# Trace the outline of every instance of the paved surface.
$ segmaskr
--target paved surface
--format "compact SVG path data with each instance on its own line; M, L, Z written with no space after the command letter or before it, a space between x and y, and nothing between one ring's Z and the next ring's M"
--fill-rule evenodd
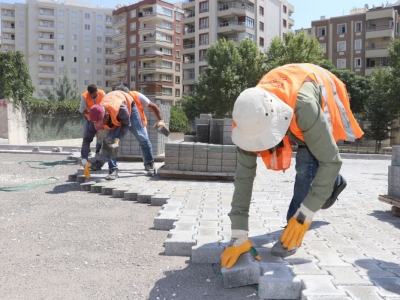
M233 189L232 182L172 180L143 176L141 163L121 163L121 178L111 183L87 183L81 186L65 181L78 169L76 164L63 164L47 170L33 169L17 163L22 160L57 160L56 156L1 154L0 186L37 182L48 176L58 177L60 181L55 185L44 186L33 190L10 193L0 192L2 203L0 207L0 257L2 264L0 275L0 293L6 299L244 299L258 299L252 286L225 289L222 281L215 276L212 264L230 237L228 212ZM265 170L260 160L251 205L250 236L262 254L264 276L274 274L273 264L290 269L290 275L301 281L300 299L400 299L400 219L391 215L390 206L377 200L378 195L386 193L389 160L359 160L345 159L341 173L348 180L348 187L342 194L338 203L328 210L318 212L302 246L296 254L283 260L273 260L268 252L273 243L281 234L287 207L291 197L294 175L293 167L284 174ZM116 193L113 197L78 190L88 188L105 194ZM216 271L220 271L219 264L214 264Z

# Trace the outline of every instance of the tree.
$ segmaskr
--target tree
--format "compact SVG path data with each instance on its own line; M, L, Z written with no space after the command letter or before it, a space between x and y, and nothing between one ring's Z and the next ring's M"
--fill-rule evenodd
M182 132L187 133L185 132L191 131L191 129L189 125L188 119L185 113L181 107L176 106L172 106L170 112L170 119L169 130L172 132Z
M0 52L0 99L6 99L13 100L16 105L22 104L32 98L34 90L30 76L27 68L25 62L22 52L18 51L9 51L5 52Z
M43 92L40 92L40 97L52 101L75 100L79 99L79 94L78 89L75 83L73 83L70 77L67 66L64 66L63 71L61 76L58 76L55 86L51 88L47 87Z
M196 104L190 103L191 107L196 106L204 113L211 113L215 117L231 116L234 103L241 92L245 89L256 85L266 71L264 62L257 45L249 39L243 40L237 48L235 41L228 41L221 39L209 47L206 54L206 58L208 65L201 73L196 84L196 96L188 99L196 102Z
M391 89L391 85L392 77L386 69L380 66L374 69L370 79L371 87L370 94L366 101L365 108L365 118L371 122L371 124L369 128L365 130L365 134L364 136L366 140L376 140L375 149L375 153L378 153L380 149L382 141L390 138L390 126L392 126L397 115L396 111L393 107L396 100Z
M295 32L287 32L282 40L277 36L272 39L270 45L266 51L266 55L265 62L266 62L268 71L269 71L279 66L292 63L309 63L318 64L321 60L323 53L323 51L318 41L315 37L311 38L307 36L305 32L293 33Z
M390 45L389 48L389 57L388 62L390 69L390 70L392 77L392 89L395 96L395 100L396 104L393 108L400 112L400 38L396 38Z

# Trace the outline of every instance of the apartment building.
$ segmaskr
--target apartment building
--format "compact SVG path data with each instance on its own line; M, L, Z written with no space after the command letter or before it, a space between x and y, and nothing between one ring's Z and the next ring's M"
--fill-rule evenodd
M182 9L184 10L183 27L183 94L191 95L195 92L194 85L201 71L207 64L205 58L207 49L210 45L223 38L234 41L238 43L244 39L249 38L256 42L262 51L268 47L271 40L274 36L282 37L294 24L294 20L290 17L294 11L294 7L289 3L285 1L267 0L244 0L240 1L224 0L184 0L182 4Z
M322 48L325 52L323 58L331 61L339 69L348 69L362 76L370 76L374 67L379 65L387 67L389 53L388 48L391 41L398 37L399 29L398 21L399 17L398 12L399 6L387 4L382 6L369 8L366 4L364 8L351 10L349 15L327 19L322 16L320 20L312 21L312 35L316 36Z
M121 83L127 86L132 90L136 90L144 94L152 101L162 104L173 105L182 95L181 65L182 57L182 23L183 11L177 6L168 2L159 0L142 0L128 6L117 6L113 12L114 20L113 28L115 32L113 39L114 45L113 52L118 55L113 61L113 76L115 80L113 86Z
M66 0L62 3L54 0L27 0L26 4L18 3L12 4L0 3L1 15L1 23L2 51L13 50L22 51L25 55L28 69L32 78L32 82L36 89L34 96L38 96L38 92L54 85L58 75L62 74L64 67L68 70L72 79L77 85L80 91L86 90L87 85L94 83L100 88L111 92L112 73L112 61L114 60L112 36L115 34L112 25L112 9L95 6L85 3Z

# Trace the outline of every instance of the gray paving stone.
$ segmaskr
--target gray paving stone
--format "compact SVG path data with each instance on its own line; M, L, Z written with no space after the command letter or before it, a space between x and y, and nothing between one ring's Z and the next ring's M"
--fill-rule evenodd
M293 256L287 258L285 258L285 262L290 264L293 270L294 274L301 275L328 275L327 271L322 269L311 259L301 258L297 258ZM296 254L297 256L297 251Z
M169 230L173 229L173 226L174 222L178 220L178 218L176 214L172 213L169 214L165 213L164 214L160 214L160 215L154 218L154 229L159 230Z
M157 194L152 196L151 195L151 200L150 202L152 206L161 206L167 203L167 200L170 199L170 195L166 194Z
M326 275L297 275L302 281L303 285L302 287L303 289L301 293L301 299L308 299L309 297L322 296L328 297L335 296L348 296L345 292L340 290L336 288L332 282L334 276Z
M218 242L203 243L199 244L197 241L197 245L192 247L191 254L191 261L194 263L220 263L221 259L221 255L225 247L220 245Z
M196 244L194 239L193 239L191 234L186 232L183 234L173 234L169 239L164 242L165 250L165 255L170 256L190 256L192 252L192 247Z
M393 278L388 277L384 278L385 277L380 277L370 276L370 280L378 287L378 294L383 297L398 297L400 294L400 278L398 277L391 277Z
M301 283L300 279L294 276L291 271L287 266L282 264L266 263L261 263L262 276L259 279L259 287L258 294L261 299L299 299L301 290Z
M248 285L255 284L259 283L260 274L261 276L261 271L259 263L254 260L250 253L243 253L239 258L234 266L230 269L224 268L221 269L221 273L223 278L223 284L225 288L230 288Z
M81 183L80 186L80 190L83 191L91 191L91 186L95 184L97 184L93 181L88 181L90 182Z
M325 267L324 270L328 271L334 278L334 280L332 280L333 284L337 286L360 286L358 285L367 286L373 285L373 283L363 278L356 273L357 269L351 266L352 267Z
M338 290L339 289L345 292L350 295L352 299L361 300L367 300L365 299L372 300L379 300L383 299L379 296L378 292L378 288L374 286L365 286L359 285L361 286L338 286Z

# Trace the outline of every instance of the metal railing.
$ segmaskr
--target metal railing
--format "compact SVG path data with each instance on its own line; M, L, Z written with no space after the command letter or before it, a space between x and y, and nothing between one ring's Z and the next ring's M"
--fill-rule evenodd
M195 44L189 44L187 45L183 45L183 49L185 49L194 48L195 46Z
M246 26L246 23L244 22L235 22L231 21L233 22L227 22L219 23L219 25L217 26L222 27L226 27L231 25Z
M370 26L366 28L366 31L374 31L383 30L392 29L393 31L393 26L391 25L388 25L384 26Z
M387 49L389 48L389 44L384 44L376 45L376 44L373 46L366 46L366 50L374 50L383 49Z
M243 3L233 2L231 3L221 4L218 6L218 10L220 11L227 10L232 8L239 9L244 9L252 13L254 13L254 8L251 6L245 4Z

